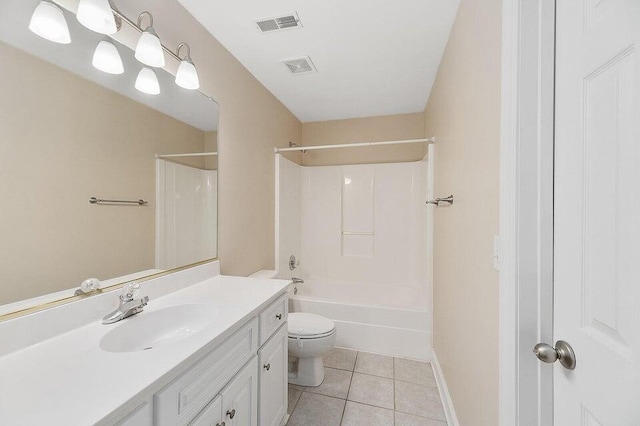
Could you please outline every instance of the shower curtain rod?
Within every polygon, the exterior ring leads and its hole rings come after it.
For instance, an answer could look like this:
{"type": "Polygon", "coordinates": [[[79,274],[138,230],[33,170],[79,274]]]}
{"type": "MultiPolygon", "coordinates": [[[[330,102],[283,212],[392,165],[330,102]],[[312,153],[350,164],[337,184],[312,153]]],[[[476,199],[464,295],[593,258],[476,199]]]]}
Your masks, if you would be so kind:
{"type": "Polygon", "coordinates": [[[206,156],[216,156],[219,154],[216,152],[206,152],[202,153],[196,153],[174,154],[170,154],[162,155],[156,154],[156,158],[159,159],[164,158],[185,157],[206,156]]]}
{"type": "Polygon", "coordinates": [[[434,143],[436,139],[433,137],[423,139],[401,140],[392,141],[372,142],[367,142],[347,144],[326,145],[312,146],[306,146],[283,148],[274,148],[274,153],[298,151],[330,149],[345,148],[366,147],[388,145],[392,145],[416,143],[434,143]]]}

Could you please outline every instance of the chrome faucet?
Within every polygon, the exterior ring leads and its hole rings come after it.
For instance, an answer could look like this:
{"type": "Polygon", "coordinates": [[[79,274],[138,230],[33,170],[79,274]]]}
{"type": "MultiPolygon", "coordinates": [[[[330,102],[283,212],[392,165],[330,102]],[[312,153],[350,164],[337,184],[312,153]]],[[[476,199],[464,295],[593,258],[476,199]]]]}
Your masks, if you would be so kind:
{"type": "Polygon", "coordinates": [[[304,282],[305,281],[301,278],[299,278],[293,277],[292,279],[292,283],[295,284],[303,284],[304,282]]]}
{"type": "Polygon", "coordinates": [[[104,317],[102,321],[103,324],[111,324],[119,321],[133,315],[140,313],[147,304],[149,300],[148,295],[139,299],[135,299],[139,291],[139,283],[131,283],[124,286],[122,292],[119,296],[119,307],[115,310],[104,317]]]}

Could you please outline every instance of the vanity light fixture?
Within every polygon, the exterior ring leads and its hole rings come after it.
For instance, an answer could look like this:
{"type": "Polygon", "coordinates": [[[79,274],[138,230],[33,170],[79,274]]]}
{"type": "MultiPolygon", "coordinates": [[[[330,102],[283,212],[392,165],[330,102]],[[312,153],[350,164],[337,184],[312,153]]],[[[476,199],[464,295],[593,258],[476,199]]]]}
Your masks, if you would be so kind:
{"type": "Polygon", "coordinates": [[[141,35],[137,43],[135,51],[135,58],[142,63],[146,65],[159,68],[164,67],[165,61],[163,47],[157,34],[153,27],[153,17],[148,11],[144,11],[138,16],[137,26],[141,29],[142,19],[146,16],[148,16],[150,22],[148,27],[142,31],[141,35]]]}
{"type": "Polygon", "coordinates": [[[95,50],[92,61],[92,65],[97,69],[106,73],[113,74],[124,74],[124,68],[123,63],[117,48],[108,37],[106,37],[99,42],[95,50]]]}
{"type": "Polygon", "coordinates": [[[71,40],[68,27],[62,8],[50,1],[42,0],[38,5],[34,11],[30,21],[29,28],[32,32],[43,38],[59,44],[69,44],[71,40]]]}
{"type": "Polygon", "coordinates": [[[78,4],[77,14],[76,15],[78,20],[82,25],[91,30],[105,35],[115,34],[118,30],[118,26],[109,0],[80,0],[78,4]]]}
{"type": "Polygon", "coordinates": [[[151,95],[157,95],[161,93],[159,82],[156,74],[154,70],[147,67],[143,67],[140,71],[136,79],[135,88],[141,92],[151,95]]]}
{"type": "Polygon", "coordinates": [[[175,83],[181,87],[190,90],[197,90],[200,86],[197,71],[193,62],[190,56],[190,47],[184,42],[178,45],[176,53],[179,58],[180,56],[180,51],[182,47],[187,47],[187,52],[186,57],[182,58],[175,78],[175,83]]]}

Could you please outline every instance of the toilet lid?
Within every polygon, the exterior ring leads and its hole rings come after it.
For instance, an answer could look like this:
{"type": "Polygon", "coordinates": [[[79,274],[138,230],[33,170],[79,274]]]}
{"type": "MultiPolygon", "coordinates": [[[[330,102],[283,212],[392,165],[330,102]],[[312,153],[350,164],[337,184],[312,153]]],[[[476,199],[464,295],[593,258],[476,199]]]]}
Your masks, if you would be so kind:
{"type": "Polygon", "coordinates": [[[308,337],[325,335],[332,332],[335,328],[335,325],[333,321],[319,315],[308,313],[290,313],[288,316],[288,335],[294,337],[308,337]]]}

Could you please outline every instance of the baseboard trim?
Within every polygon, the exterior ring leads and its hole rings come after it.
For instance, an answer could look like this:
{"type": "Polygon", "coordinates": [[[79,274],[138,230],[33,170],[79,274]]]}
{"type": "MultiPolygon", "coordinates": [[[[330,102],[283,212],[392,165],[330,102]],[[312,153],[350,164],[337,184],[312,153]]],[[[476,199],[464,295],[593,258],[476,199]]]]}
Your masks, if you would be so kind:
{"type": "Polygon", "coordinates": [[[432,367],[445,413],[448,426],[460,426],[446,382],[435,349],[431,351],[432,358],[432,367]]]}

